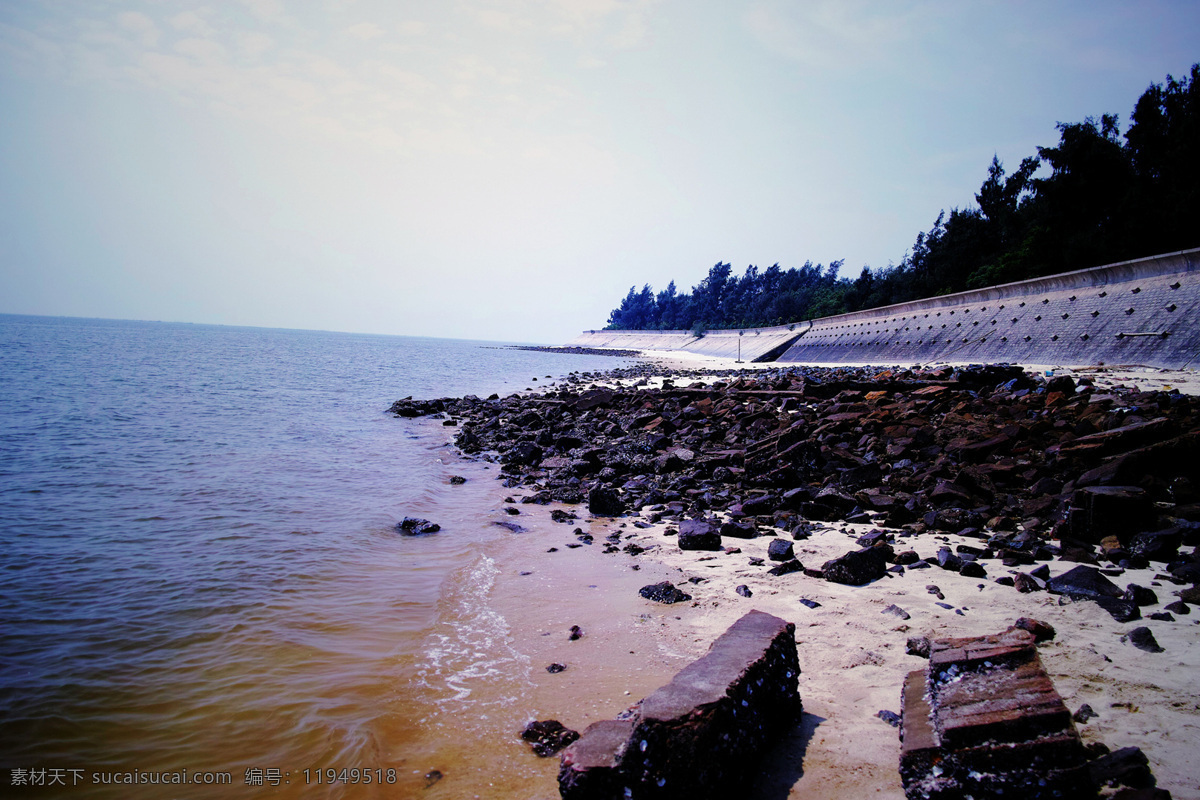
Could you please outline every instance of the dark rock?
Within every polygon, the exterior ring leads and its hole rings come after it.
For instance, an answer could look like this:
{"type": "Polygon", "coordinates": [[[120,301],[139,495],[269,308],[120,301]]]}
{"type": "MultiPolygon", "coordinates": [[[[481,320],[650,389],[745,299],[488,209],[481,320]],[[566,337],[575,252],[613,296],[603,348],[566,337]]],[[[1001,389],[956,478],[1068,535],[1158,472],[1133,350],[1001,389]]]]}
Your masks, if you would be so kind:
{"type": "Polygon", "coordinates": [[[523,533],[527,531],[524,527],[517,523],[504,520],[495,520],[492,524],[502,527],[513,533],[523,533]]]}
{"type": "Polygon", "coordinates": [[[1014,579],[1014,586],[1019,593],[1028,593],[1036,591],[1040,591],[1043,587],[1032,575],[1025,573],[1017,573],[1014,579]]]}
{"type": "Polygon", "coordinates": [[[602,388],[588,391],[579,396],[574,402],[573,406],[575,410],[582,411],[604,406],[611,406],[616,394],[611,390],[602,388]]]}
{"type": "Polygon", "coordinates": [[[791,559],[780,564],[767,571],[769,575],[776,576],[780,576],[797,572],[800,572],[804,570],[802,563],[795,559],[791,559]]]}
{"type": "Polygon", "coordinates": [[[555,754],[579,738],[579,733],[564,726],[558,721],[553,719],[541,721],[532,721],[527,724],[520,734],[522,739],[529,743],[536,754],[542,757],[548,757],[555,754]]]}
{"type": "Polygon", "coordinates": [[[720,536],[747,539],[757,538],[758,532],[753,523],[724,522],[720,527],[719,532],[720,536]]]}
{"type": "Polygon", "coordinates": [[[846,585],[864,585],[885,576],[891,550],[889,546],[866,548],[849,552],[839,558],[828,561],[821,567],[825,580],[846,585]]]}
{"type": "Polygon", "coordinates": [[[1175,559],[1183,540],[1183,528],[1174,527],[1159,531],[1138,533],[1130,539],[1127,548],[1130,553],[1143,556],[1150,561],[1168,563],[1175,559]]]}
{"type": "Polygon", "coordinates": [[[748,516],[763,515],[768,515],[774,512],[779,506],[779,498],[773,495],[765,495],[744,500],[742,504],[743,513],[748,516]]]}
{"type": "Polygon", "coordinates": [[[1123,641],[1127,641],[1139,649],[1146,652],[1155,653],[1165,652],[1163,648],[1159,645],[1150,629],[1147,627],[1144,626],[1135,628],[1122,637],[1123,641]]]}
{"type": "Polygon", "coordinates": [[[684,602],[692,599],[692,597],[676,588],[672,583],[666,581],[642,587],[638,593],[644,598],[666,604],[673,604],[679,602],[684,602]]]}
{"type": "Polygon", "coordinates": [[[901,719],[899,715],[889,710],[879,710],[876,715],[877,717],[895,728],[899,728],[901,723],[901,719]]]}
{"type": "Polygon", "coordinates": [[[543,456],[543,449],[532,442],[518,442],[503,455],[501,459],[502,463],[523,466],[535,465],[541,461],[543,456]]]}
{"type": "Polygon", "coordinates": [[[396,527],[402,535],[411,536],[427,535],[441,531],[440,525],[421,518],[405,517],[396,527]]]}
{"type": "Polygon", "coordinates": [[[792,543],[781,539],[773,539],[768,546],[768,556],[770,560],[783,562],[794,559],[794,549],[792,543]]]}
{"type": "Polygon", "coordinates": [[[876,530],[863,535],[856,540],[856,544],[860,547],[871,547],[877,544],[885,544],[887,541],[887,535],[886,531],[876,530]]]}
{"type": "Polygon", "coordinates": [[[1016,620],[1014,624],[1015,628],[1021,629],[1033,634],[1036,643],[1055,639],[1056,634],[1056,630],[1049,624],[1033,618],[1025,617],[1021,617],[1016,620]]]}
{"type": "Polygon", "coordinates": [[[1118,622],[1124,623],[1141,619],[1141,614],[1137,604],[1129,600],[1105,597],[1098,597],[1093,600],[1108,612],[1118,622]]]}
{"type": "Polygon", "coordinates": [[[679,523],[678,543],[681,550],[702,550],[713,551],[721,549],[721,537],[713,525],[707,522],[696,520],[684,520],[679,523]]]}
{"type": "Polygon", "coordinates": [[[1050,579],[1051,575],[1048,565],[1044,564],[1041,564],[1029,572],[1031,576],[1043,582],[1050,579]]]}
{"type": "Polygon", "coordinates": [[[801,604],[811,609],[815,609],[821,607],[821,605],[819,602],[806,598],[800,598],[799,601],[801,604]]]}
{"type": "Polygon", "coordinates": [[[1111,534],[1126,538],[1132,532],[1144,530],[1154,522],[1154,515],[1151,499],[1142,488],[1134,486],[1088,486],[1077,491],[1072,499],[1068,520],[1072,537],[1095,544],[1111,534]]]}
{"type": "Polygon", "coordinates": [[[1170,612],[1156,612],[1147,615],[1147,618],[1153,620],[1169,622],[1173,622],[1177,620],[1170,612]]]}
{"type": "Polygon", "coordinates": [[[1092,783],[1097,786],[1111,786],[1122,785],[1134,788],[1151,788],[1156,782],[1150,769],[1148,759],[1138,747],[1125,747],[1112,752],[1090,762],[1087,767],[1092,783]]]}
{"type": "Polygon", "coordinates": [[[1169,791],[1155,787],[1146,787],[1142,788],[1122,788],[1111,796],[1110,800],[1172,800],[1172,796],[1169,791]]]}
{"type": "Polygon", "coordinates": [[[595,516],[619,516],[625,513],[625,507],[616,489],[598,484],[588,492],[588,511],[595,516]]]}
{"type": "Polygon", "coordinates": [[[424,774],[425,784],[425,788],[430,788],[444,777],[443,773],[441,771],[434,769],[424,774]]]}
{"type": "Polygon", "coordinates": [[[742,584],[735,587],[735,592],[740,595],[744,597],[748,598],[752,597],[752,592],[747,585],[742,584]]]}
{"type": "Polygon", "coordinates": [[[579,639],[583,637],[584,633],[581,627],[577,625],[573,625],[570,629],[569,638],[570,641],[574,641],[579,639]]]}
{"type": "Polygon", "coordinates": [[[987,578],[987,573],[984,567],[977,562],[972,561],[963,563],[959,571],[962,576],[974,578],[987,578]]]}
{"type": "Polygon", "coordinates": [[[1134,602],[1137,606],[1142,607],[1153,605],[1157,605],[1159,601],[1155,592],[1151,589],[1130,583],[1127,586],[1123,599],[1134,602]]]}
{"type": "Polygon", "coordinates": [[[566,666],[558,662],[550,664],[546,668],[547,673],[555,674],[560,673],[566,670],[566,666]]]}
{"type": "Polygon", "coordinates": [[[1122,591],[1093,567],[1081,565],[1047,581],[1046,590],[1056,594],[1063,594],[1077,599],[1119,598],[1123,595],[1122,591]]]}
{"type": "Polygon", "coordinates": [[[1072,715],[1072,719],[1078,723],[1087,723],[1090,719],[1098,716],[1091,706],[1085,703],[1072,715]]]}
{"type": "Polygon", "coordinates": [[[456,475],[449,478],[449,483],[453,485],[461,485],[466,483],[467,479],[465,477],[456,475]]]}
{"type": "Polygon", "coordinates": [[[1184,561],[1182,562],[1175,562],[1168,567],[1168,571],[1174,579],[1193,583],[1200,582],[1200,563],[1193,561],[1184,561]]]}
{"type": "Polygon", "coordinates": [[[1170,603],[1164,606],[1164,610],[1182,615],[1190,615],[1190,607],[1181,600],[1170,603]]]}
{"type": "Polygon", "coordinates": [[[928,659],[930,656],[930,641],[928,637],[922,636],[908,638],[906,644],[906,654],[928,659]]]}
{"type": "Polygon", "coordinates": [[[895,604],[891,604],[884,609],[881,613],[889,614],[897,617],[903,620],[907,620],[911,618],[910,614],[895,604]]]}
{"type": "Polygon", "coordinates": [[[919,555],[913,550],[908,550],[897,553],[893,560],[897,565],[908,566],[920,560],[919,555]]]}
{"type": "Polygon", "coordinates": [[[942,546],[939,550],[936,558],[939,566],[943,569],[954,572],[958,572],[961,568],[963,564],[962,559],[951,551],[949,547],[942,546]]]}

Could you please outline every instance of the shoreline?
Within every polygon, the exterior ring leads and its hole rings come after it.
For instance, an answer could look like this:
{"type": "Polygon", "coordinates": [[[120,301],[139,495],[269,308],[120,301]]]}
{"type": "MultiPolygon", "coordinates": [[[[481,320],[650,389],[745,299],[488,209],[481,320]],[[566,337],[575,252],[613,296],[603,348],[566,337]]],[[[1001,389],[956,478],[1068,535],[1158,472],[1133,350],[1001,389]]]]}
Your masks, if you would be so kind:
{"type": "MultiPolygon", "coordinates": [[[[980,579],[937,568],[888,575],[861,587],[842,586],[800,573],[769,576],[768,543],[789,540],[806,568],[853,549],[858,535],[885,529],[897,539],[896,550],[913,546],[922,558],[932,559],[939,546],[981,546],[980,537],[834,520],[811,523],[807,538],[793,540],[787,529],[760,524],[756,539],[722,541],[737,551],[700,554],[680,551],[669,531],[673,515],[648,505],[619,517],[592,516],[584,504],[520,503],[544,493],[544,476],[528,484],[496,489],[514,500],[521,513],[510,518],[529,530],[497,541],[487,548],[498,569],[489,597],[510,625],[511,645],[528,657],[534,717],[557,719],[578,730],[639,700],[696,657],[739,616],[754,607],[796,623],[805,717],[787,744],[803,755],[772,754],[752,797],[847,797],[871,792],[890,798],[904,797],[898,774],[899,733],[874,715],[881,710],[898,711],[902,677],[925,662],[905,652],[907,637],[976,635],[999,632],[1023,615],[1052,623],[1059,635],[1041,648],[1046,667],[1071,711],[1088,702],[1100,716],[1078,727],[1085,741],[1143,748],[1161,785],[1178,797],[1200,797],[1195,771],[1188,765],[1188,744],[1200,730],[1200,694],[1188,684],[1200,665],[1200,633],[1190,617],[1148,623],[1166,653],[1143,653],[1120,639],[1134,624],[1120,624],[1096,604],[1041,592],[1022,594],[993,580],[1018,571],[984,559],[989,577],[980,579]],[[692,601],[668,606],[637,598],[635,587],[665,579],[687,589],[692,601]],[[636,545],[645,551],[602,553],[608,533],[619,533],[621,547],[636,545]],[[547,675],[542,661],[563,659],[568,670],[547,675]],[[564,635],[572,623],[583,626],[585,638],[570,643],[564,635]],[[579,518],[564,524],[550,520],[551,512],[575,513],[579,518]],[[892,604],[906,609],[908,621],[883,613],[892,604]],[[593,537],[590,545],[572,533],[576,527],[593,537]],[[605,574],[592,590],[586,575],[605,574]],[[944,599],[932,595],[926,586],[936,584],[944,599]],[[746,585],[751,598],[734,592],[746,585]]],[[[746,367],[749,376],[780,365],[733,365],[719,359],[671,359],[653,353],[644,365],[520,395],[528,403],[544,402],[556,391],[661,387],[665,381],[721,379],[699,373],[746,367]]],[[[1079,368],[1069,375],[1094,378],[1096,393],[1128,383],[1195,386],[1193,375],[1107,370],[1102,375],[1079,368]]],[[[1143,609],[1149,614],[1175,599],[1176,586],[1162,580],[1163,564],[1127,569],[1114,581],[1154,587],[1160,603],[1143,609]]],[[[557,758],[538,760],[519,741],[508,749],[527,771],[538,772],[537,796],[556,797],[557,758]]],[[[1048,563],[1055,576],[1075,565],[1056,558],[1048,563]]],[[[453,796],[454,781],[446,780],[444,797],[453,796]]]]}

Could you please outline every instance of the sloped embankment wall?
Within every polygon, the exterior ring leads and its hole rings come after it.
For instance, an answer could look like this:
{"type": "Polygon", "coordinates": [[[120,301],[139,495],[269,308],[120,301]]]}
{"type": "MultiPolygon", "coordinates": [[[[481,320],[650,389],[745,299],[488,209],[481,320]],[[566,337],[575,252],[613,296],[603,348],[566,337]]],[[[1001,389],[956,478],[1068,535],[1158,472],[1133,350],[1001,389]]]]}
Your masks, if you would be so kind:
{"type": "Polygon", "coordinates": [[[773,360],[797,339],[805,326],[799,325],[709,331],[697,338],[691,331],[587,330],[566,344],[573,346],[618,349],[680,351],[702,355],[738,359],[740,339],[740,356],[743,361],[773,360]]]}
{"type": "Polygon", "coordinates": [[[1180,368],[1200,362],[1200,248],[1186,251],[816,320],[803,326],[803,335],[777,360],[791,363],[900,362],[927,363],[937,361],[1044,363],[1070,365],[1105,363],[1180,368]]]}
{"type": "Polygon", "coordinates": [[[1190,250],[831,317],[770,328],[710,331],[698,339],[687,331],[586,331],[568,344],[577,346],[650,350],[674,350],[736,359],[740,339],[742,360],[799,363],[857,363],[1003,362],[1074,365],[1109,364],[1178,368],[1200,366],[1200,250],[1190,250]]]}

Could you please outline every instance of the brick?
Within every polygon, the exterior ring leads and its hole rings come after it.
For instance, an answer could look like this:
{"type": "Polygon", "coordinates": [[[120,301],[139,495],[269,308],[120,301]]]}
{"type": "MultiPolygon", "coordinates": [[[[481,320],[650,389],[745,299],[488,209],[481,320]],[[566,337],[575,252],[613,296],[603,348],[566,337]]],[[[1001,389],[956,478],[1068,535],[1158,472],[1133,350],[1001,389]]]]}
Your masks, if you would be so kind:
{"type": "Polygon", "coordinates": [[[1041,665],[1031,632],[1014,627],[995,635],[933,640],[928,668],[908,674],[903,691],[900,772],[908,799],[959,798],[964,796],[1042,798],[1095,797],[1096,793],[1085,767],[1086,753],[1066,707],[1041,665]]]}

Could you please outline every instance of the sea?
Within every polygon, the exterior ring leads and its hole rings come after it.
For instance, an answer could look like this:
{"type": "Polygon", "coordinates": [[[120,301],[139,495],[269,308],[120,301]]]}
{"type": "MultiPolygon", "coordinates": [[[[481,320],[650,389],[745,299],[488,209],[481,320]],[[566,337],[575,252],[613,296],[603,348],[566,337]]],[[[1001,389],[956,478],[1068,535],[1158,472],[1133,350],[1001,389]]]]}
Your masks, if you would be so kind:
{"type": "Polygon", "coordinates": [[[504,343],[171,323],[0,315],[0,794],[8,798],[447,797],[455,762],[443,750],[495,704],[518,703],[530,658],[514,649],[504,621],[486,601],[498,569],[489,547],[512,533],[495,524],[503,494],[494,465],[462,459],[441,420],[403,420],[386,412],[394,399],[515,393],[546,386],[570,373],[613,369],[629,360],[512,349],[504,343]],[[401,537],[395,524],[407,515],[432,519],[444,529],[434,536],[401,537]],[[483,689],[498,675],[510,680],[502,692],[483,689]]]}

